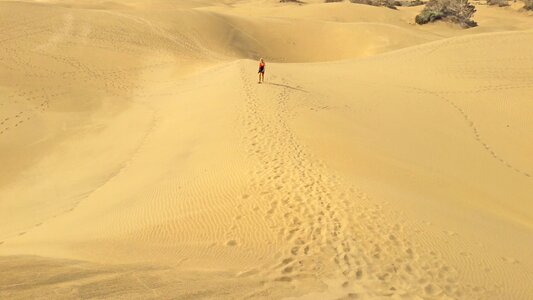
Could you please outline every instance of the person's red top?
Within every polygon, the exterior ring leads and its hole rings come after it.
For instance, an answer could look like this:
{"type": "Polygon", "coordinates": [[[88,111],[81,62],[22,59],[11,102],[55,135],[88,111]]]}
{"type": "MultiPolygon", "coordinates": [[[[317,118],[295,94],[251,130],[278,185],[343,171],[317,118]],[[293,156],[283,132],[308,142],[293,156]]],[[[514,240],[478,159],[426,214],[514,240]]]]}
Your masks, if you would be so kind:
{"type": "Polygon", "coordinates": [[[259,65],[259,67],[264,67],[265,65],[265,63],[260,62],[259,65]]]}

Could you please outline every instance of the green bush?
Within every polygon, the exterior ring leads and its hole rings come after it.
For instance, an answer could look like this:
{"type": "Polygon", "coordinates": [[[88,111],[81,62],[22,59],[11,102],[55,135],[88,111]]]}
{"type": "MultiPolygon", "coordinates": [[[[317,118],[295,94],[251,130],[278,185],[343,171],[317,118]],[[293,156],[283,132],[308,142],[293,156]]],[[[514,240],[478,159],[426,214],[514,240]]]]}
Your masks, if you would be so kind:
{"type": "Polygon", "coordinates": [[[426,5],[420,14],[416,16],[415,20],[417,24],[424,24],[441,20],[458,24],[465,28],[477,26],[477,23],[470,19],[476,10],[475,7],[466,0],[430,0],[426,5]]]}

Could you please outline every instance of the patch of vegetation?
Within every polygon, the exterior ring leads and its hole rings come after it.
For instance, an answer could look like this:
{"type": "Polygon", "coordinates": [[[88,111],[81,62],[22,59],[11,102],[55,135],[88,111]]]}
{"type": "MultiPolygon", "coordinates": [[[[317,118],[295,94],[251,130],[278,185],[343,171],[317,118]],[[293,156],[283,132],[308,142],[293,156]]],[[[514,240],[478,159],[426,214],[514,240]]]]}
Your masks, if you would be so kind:
{"type": "Polygon", "coordinates": [[[302,5],[300,4],[305,4],[305,2],[298,0],[281,0],[278,2],[283,3],[296,3],[302,5]]]}
{"type": "Polygon", "coordinates": [[[416,16],[415,20],[417,24],[424,24],[440,20],[458,24],[464,28],[467,28],[477,26],[477,23],[470,19],[476,11],[475,6],[469,3],[468,0],[430,0],[420,14],[416,16]]]}
{"type": "Polygon", "coordinates": [[[398,9],[395,7],[401,5],[399,1],[393,0],[350,0],[351,3],[363,4],[375,6],[382,6],[393,9],[398,9]]]}
{"type": "Polygon", "coordinates": [[[342,2],[345,0],[325,0],[325,3],[331,3],[338,2],[342,2]]]}
{"type": "Polygon", "coordinates": [[[508,0],[487,0],[487,4],[493,6],[498,6],[500,7],[509,6],[508,0]]]}
{"type": "Polygon", "coordinates": [[[426,3],[420,0],[413,0],[411,1],[400,1],[402,7],[403,6],[408,7],[424,5],[426,3]]]}
{"type": "Polygon", "coordinates": [[[533,0],[524,0],[524,9],[529,10],[533,10],[533,0]]]}

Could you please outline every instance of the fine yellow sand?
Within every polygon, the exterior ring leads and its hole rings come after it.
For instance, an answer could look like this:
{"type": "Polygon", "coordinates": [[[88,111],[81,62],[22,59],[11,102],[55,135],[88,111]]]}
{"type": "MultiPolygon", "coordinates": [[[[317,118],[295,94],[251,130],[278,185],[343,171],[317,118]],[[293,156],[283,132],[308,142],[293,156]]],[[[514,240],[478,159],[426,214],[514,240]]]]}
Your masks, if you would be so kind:
{"type": "Polygon", "coordinates": [[[153,299],[531,299],[533,295],[533,14],[520,10],[520,1],[505,9],[478,4],[475,19],[480,26],[466,30],[444,23],[417,26],[413,18],[423,7],[391,9],[346,3],[283,4],[276,0],[252,0],[0,1],[0,299],[71,299],[76,298],[153,299]],[[257,60],[263,56],[267,63],[266,84],[257,84],[257,60]]]}

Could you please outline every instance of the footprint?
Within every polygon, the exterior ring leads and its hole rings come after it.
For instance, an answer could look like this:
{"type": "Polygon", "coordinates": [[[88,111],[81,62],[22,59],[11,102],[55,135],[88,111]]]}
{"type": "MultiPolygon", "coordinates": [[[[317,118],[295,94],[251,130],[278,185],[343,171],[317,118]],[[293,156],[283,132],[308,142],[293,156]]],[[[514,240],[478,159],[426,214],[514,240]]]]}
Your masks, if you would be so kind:
{"type": "Polygon", "coordinates": [[[254,275],[259,273],[259,270],[255,269],[250,269],[252,270],[249,270],[237,273],[236,277],[245,277],[254,275]]]}
{"type": "Polygon", "coordinates": [[[456,232],[452,231],[443,231],[449,236],[457,236],[458,234],[456,232]]]}
{"type": "Polygon", "coordinates": [[[284,274],[288,274],[292,272],[293,271],[293,267],[292,266],[288,266],[286,267],[282,270],[283,275],[284,274]]]}
{"type": "Polygon", "coordinates": [[[424,287],[424,292],[429,295],[436,295],[441,293],[442,291],[442,289],[438,286],[434,284],[430,283],[424,287]]]}
{"type": "Polygon", "coordinates": [[[510,264],[517,264],[520,262],[516,259],[511,257],[502,257],[502,259],[506,262],[510,264]]]}
{"type": "Polygon", "coordinates": [[[358,269],[355,274],[356,281],[357,280],[361,280],[363,275],[363,273],[361,269],[358,269]]]}
{"type": "Polygon", "coordinates": [[[287,276],[284,276],[276,278],[276,281],[289,282],[293,281],[292,280],[292,278],[287,276]]]}
{"type": "Polygon", "coordinates": [[[237,245],[237,241],[235,240],[230,240],[226,242],[226,246],[233,247],[237,245]]]}

